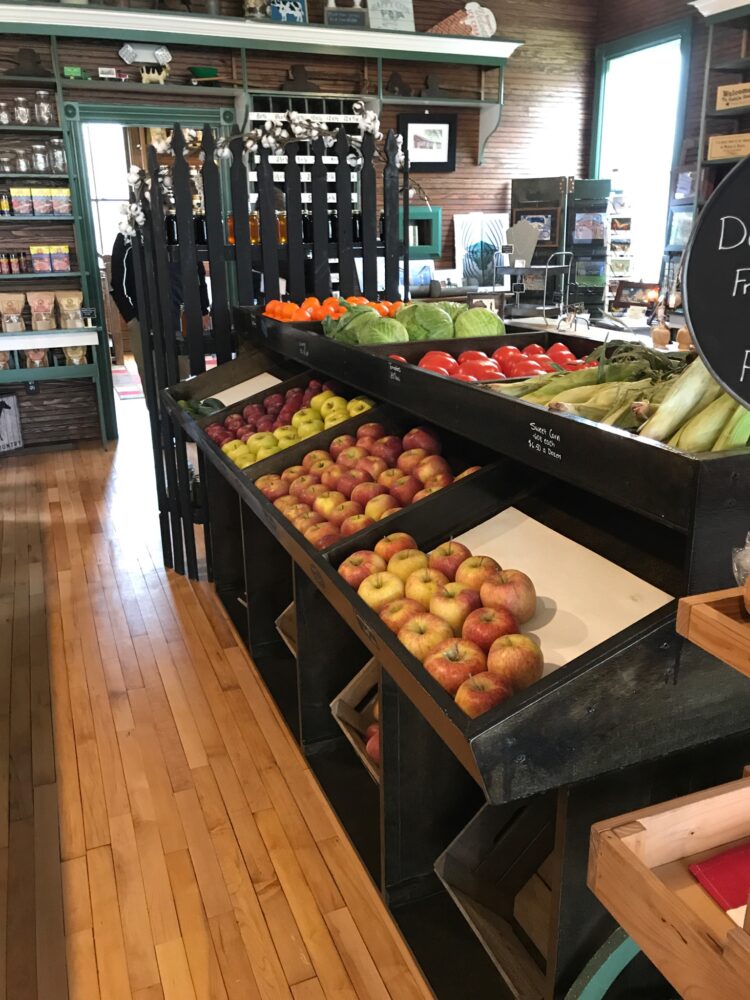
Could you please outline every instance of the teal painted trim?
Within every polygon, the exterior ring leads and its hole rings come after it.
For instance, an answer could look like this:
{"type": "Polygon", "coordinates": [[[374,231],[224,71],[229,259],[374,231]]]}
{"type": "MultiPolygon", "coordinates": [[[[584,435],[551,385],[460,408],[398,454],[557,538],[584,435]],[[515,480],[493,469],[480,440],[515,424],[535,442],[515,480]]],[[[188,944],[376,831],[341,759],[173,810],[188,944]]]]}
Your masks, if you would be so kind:
{"type": "Polygon", "coordinates": [[[743,6],[719,13],[720,14],[710,15],[703,19],[710,24],[715,24],[724,22],[728,22],[740,19],[744,17],[750,16],[750,5],[743,5],[743,6]]]}
{"type": "Polygon", "coordinates": [[[0,384],[23,384],[34,381],[48,381],[60,379],[83,378],[90,378],[97,380],[98,370],[94,363],[80,366],[73,366],[67,365],[55,367],[47,367],[36,369],[18,369],[0,370],[0,384]]]}
{"type": "Polygon", "coordinates": [[[477,105],[480,109],[480,143],[477,158],[477,162],[479,166],[483,165],[485,152],[490,139],[497,132],[501,123],[504,100],[504,67],[499,67],[499,76],[497,102],[481,102],[477,105]],[[495,107],[497,118],[485,132],[483,128],[483,123],[495,107]]]}
{"type": "MultiPolygon", "coordinates": [[[[227,35],[211,36],[208,44],[215,47],[294,53],[329,55],[344,55],[362,58],[377,58],[383,55],[383,47],[374,40],[371,47],[358,48],[341,45],[292,41],[284,37],[283,25],[280,25],[279,38],[255,40],[251,43],[242,43],[232,31],[232,25],[241,19],[226,17],[227,35]]],[[[115,40],[121,43],[123,33],[120,28],[94,27],[81,27],[57,24],[31,24],[20,19],[0,22],[0,32],[5,32],[29,35],[50,35],[80,38],[103,38],[115,40]]],[[[485,66],[500,66],[507,60],[495,56],[414,52],[409,50],[409,33],[404,32],[403,52],[408,61],[420,61],[485,66]]],[[[195,15],[195,36],[161,30],[129,30],[127,36],[129,41],[156,42],[179,45],[201,44],[207,41],[201,34],[200,15],[195,15]]],[[[520,39],[502,39],[498,40],[519,44],[524,44],[520,39]]]]}
{"type": "Polygon", "coordinates": [[[610,988],[624,969],[636,956],[640,951],[639,947],[627,934],[623,929],[618,927],[588,962],[566,995],[565,1000],[604,1000],[610,988]]]}
{"type": "Polygon", "coordinates": [[[595,47],[595,77],[589,169],[590,176],[595,178],[599,176],[604,97],[608,64],[611,59],[626,55],[670,41],[679,40],[681,48],[681,69],[680,92],[678,103],[678,116],[673,153],[673,166],[677,161],[683,136],[690,58],[692,46],[693,17],[686,17],[648,30],[614,40],[595,47]]]}
{"type": "Polygon", "coordinates": [[[81,277],[82,271],[61,271],[59,272],[50,272],[23,274],[0,275],[0,281],[21,281],[25,282],[29,280],[64,280],[75,277],[81,277]]]}
{"type": "MultiPolygon", "coordinates": [[[[409,221],[432,220],[431,234],[433,238],[427,243],[420,243],[409,248],[410,260],[420,260],[426,258],[439,258],[442,254],[442,207],[434,206],[409,206],[409,221]]],[[[399,231],[403,232],[403,209],[399,208],[399,231]]]]}
{"type": "Polygon", "coordinates": [[[64,101],[64,116],[69,119],[73,117],[82,123],[100,123],[119,124],[125,127],[163,127],[171,125],[178,118],[182,126],[201,127],[205,124],[218,126],[227,122],[224,116],[228,113],[234,122],[234,108],[206,108],[182,106],[97,103],[80,103],[64,101]]]}

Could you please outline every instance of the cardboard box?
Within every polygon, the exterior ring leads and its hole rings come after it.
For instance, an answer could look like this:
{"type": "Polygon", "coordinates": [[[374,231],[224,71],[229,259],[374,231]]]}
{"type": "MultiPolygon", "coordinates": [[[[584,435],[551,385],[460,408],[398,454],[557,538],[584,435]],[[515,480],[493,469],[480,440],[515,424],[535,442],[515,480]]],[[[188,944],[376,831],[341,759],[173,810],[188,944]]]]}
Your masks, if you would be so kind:
{"type": "Polygon", "coordinates": [[[380,779],[380,768],[366,753],[366,732],[369,725],[379,721],[379,678],[380,666],[377,660],[373,658],[358,672],[344,689],[331,703],[331,711],[336,721],[373,780],[378,784],[380,779]]]}
{"type": "Polygon", "coordinates": [[[733,158],[740,158],[750,154],[750,133],[741,133],[737,134],[710,136],[708,140],[708,150],[707,157],[708,161],[733,158]]]}
{"type": "Polygon", "coordinates": [[[717,87],[716,106],[716,110],[724,110],[748,107],[750,109],[750,82],[745,82],[725,85],[717,87]]]}

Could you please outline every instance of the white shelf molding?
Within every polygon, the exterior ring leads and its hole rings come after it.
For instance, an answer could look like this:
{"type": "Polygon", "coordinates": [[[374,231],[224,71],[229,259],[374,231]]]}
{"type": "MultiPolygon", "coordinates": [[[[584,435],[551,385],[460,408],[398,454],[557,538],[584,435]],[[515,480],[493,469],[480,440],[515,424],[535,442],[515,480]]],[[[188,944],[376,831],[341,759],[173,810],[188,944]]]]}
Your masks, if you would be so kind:
{"type": "Polygon", "coordinates": [[[99,341],[98,332],[95,328],[86,330],[56,331],[28,331],[24,333],[0,333],[0,350],[6,351],[39,348],[98,345],[99,341]]]}
{"type": "Polygon", "coordinates": [[[244,45],[289,52],[310,52],[328,50],[335,54],[376,57],[387,55],[391,58],[497,65],[507,60],[523,42],[515,40],[340,28],[316,24],[293,25],[270,21],[118,9],[91,6],[33,5],[0,2],[0,30],[36,34],[110,38],[122,41],[159,41],[190,44],[197,42],[235,48],[244,45]]]}

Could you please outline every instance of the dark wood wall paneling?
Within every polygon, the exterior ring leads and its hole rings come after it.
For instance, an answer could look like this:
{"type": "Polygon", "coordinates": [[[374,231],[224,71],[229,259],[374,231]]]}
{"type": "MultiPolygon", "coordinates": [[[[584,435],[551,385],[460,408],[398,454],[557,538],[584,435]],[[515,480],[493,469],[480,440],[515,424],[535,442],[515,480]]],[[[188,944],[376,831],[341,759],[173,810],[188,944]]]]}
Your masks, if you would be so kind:
{"type": "Polygon", "coordinates": [[[0,386],[0,395],[16,395],[24,443],[27,446],[37,445],[41,446],[74,440],[99,438],[99,426],[95,386],[91,380],[66,379],[37,382],[35,393],[28,393],[26,385],[9,384],[0,386]]]}

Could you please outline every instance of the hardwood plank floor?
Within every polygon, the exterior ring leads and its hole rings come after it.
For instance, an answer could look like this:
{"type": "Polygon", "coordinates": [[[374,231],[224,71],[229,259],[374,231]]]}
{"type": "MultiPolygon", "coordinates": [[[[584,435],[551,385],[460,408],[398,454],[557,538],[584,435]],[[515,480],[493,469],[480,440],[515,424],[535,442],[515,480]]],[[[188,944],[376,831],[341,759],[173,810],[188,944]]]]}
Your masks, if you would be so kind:
{"type": "Polygon", "coordinates": [[[0,458],[0,1000],[387,1000],[425,1000],[432,995],[210,586],[175,575],[162,567],[148,425],[142,402],[119,403],[121,440],[107,452],[92,443],[78,449],[0,458]]]}

